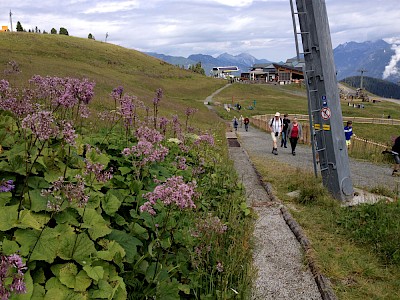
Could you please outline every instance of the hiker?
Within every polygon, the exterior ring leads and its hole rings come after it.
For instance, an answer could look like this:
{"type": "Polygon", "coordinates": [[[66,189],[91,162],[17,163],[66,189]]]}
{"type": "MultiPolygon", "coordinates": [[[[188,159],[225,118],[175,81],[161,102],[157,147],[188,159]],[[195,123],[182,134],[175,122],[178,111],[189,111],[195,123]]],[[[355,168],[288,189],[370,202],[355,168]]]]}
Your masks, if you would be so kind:
{"type": "Polygon", "coordinates": [[[249,118],[248,117],[244,118],[244,120],[245,130],[248,131],[249,123],[249,118]]]}
{"type": "Polygon", "coordinates": [[[271,136],[273,141],[273,147],[272,152],[274,155],[278,155],[277,146],[277,140],[278,140],[283,128],[283,122],[281,118],[280,117],[280,113],[278,112],[276,112],[274,116],[269,122],[269,128],[271,132],[271,136]]]}
{"type": "Polygon", "coordinates": [[[236,117],[236,115],[233,120],[233,126],[235,130],[236,131],[237,131],[238,125],[238,121],[236,117]]]}
{"type": "Polygon", "coordinates": [[[293,117],[293,122],[289,124],[287,132],[287,136],[288,136],[290,141],[292,153],[293,156],[297,155],[296,154],[295,150],[297,145],[298,140],[302,137],[302,127],[300,123],[298,123],[298,119],[295,117],[294,119],[293,117]]]}
{"type": "Polygon", "coordinates": [[[353,134],[352,121],[347,121],[347,123],[345,127],[344,128],[345,137],[346,141],[347,148],[349,149],[349,148],[351,144],[351,138],[353,134]]]}
{"type": "Polygon", "coordinates": [[[284,114],[283,123],[282,135],[281,140],[281,147],[284,146],[284,148],[287,148],[287,133],[288,127],[290,123],[290,119],[289,119],[287,114],[284,114]]]}
{"type": "Polygon", "coordinates": [[[241,115],[239,119],[240,127],[241,129],[242,127],[243,121],[244,119],[242,115],[241,115]]]}
{"type": "Polygon", "coordinates": [[[392,147],[392,152],[395,162],[395,164],[393,168],[392,176],[400,176],[400,136],[398,136],[394,141],[394,143],[392,147]]]}

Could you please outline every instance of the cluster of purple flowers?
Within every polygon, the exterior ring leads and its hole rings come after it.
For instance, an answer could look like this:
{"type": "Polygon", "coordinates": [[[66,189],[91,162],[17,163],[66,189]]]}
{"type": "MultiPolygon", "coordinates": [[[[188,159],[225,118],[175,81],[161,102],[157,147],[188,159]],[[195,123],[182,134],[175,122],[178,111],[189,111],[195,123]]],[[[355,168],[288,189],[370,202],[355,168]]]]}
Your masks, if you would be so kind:
{"type": "Polygon", "coordinates": [[[223,224],[221,220],[216,216],[213,216],[210,212],[207,217],[205,219],[201,219],[196,223],[196,227],[195,231],[192,232],[192,236],[195,237],[199,237],[208,236],[215,233],[218,234],[222,234],[226,232],[228,228],[227,225],[223,224]]]}
{"type": "Polygon", "coordinates": [[[150,192],[143,195],[143,198],[149,200],[140,207],[141,212],[147,212],[154,216],[157,212],[154,210],[154,206],[159,199],[163,204],[167,206],[174,205],[181,209],[197,208],[194,202],[194,198],[197,197],[196,188],[196,182],[185,183],[182,176],[175,176],[170,178],[164,183],[156,187],[153,192],[150,192]]]}
{"type": "Polygon", "coordinates": [[[43,77],[39,75],[36,75],[29,81],[37,87],[36,92],[38,97],[43,100],[48,99],[53,107],[61,106],[65,108],[71,108],[78,104],[88,105],[94,96],[94,89],[95,83],[91,82],[87,79],[81,79],[67,77],[65,78],[53,77],[49,76],[43,77]]]}
{"type": "Polygon", "coordinates": [[[4,179],[0,181],[0,192],[8,192],[14,189],[15,187],[13,180],[6,180],[4,179]]]}
{"type": "Polygon", "coordinates": [[[128,156],[132,155],[138,158],[141,158],[140,164],[144,165],[149,162],[163,161],[169,152],[168,148],[164,147],[161,142],[165,137],[155,129],[151,129],[145,126],[137,128],[136,135],[138,139],[138,144],[129,148],[125,148],[122,153],[123,155],[128,156]]]}
{"type": "Polygon", "coordinates": [[[134,117],[134,109],[135,107],[134,102],[136,99],[136,97],[127,95],[125,95],[119,99],[120,103],[119,111],[124,121],[124,124],[126,128],[130,126],[132,123],[134,117]]]}
{"type": "Polygon", "coordinates": [[[177,168],[180,170],[186,170],[188,166],[186,164],[186,158],[182,156],[178,156],[176,157],[177,163],[177,168]]]}
{"type": "Polygon", "coordinates": [[[1,254],[0,269],[0,299],[5,300],[9,299],[12,291],[18,294],[26,293],[26,287],[24,281],[24,275],[23,271],[26,270],[26,266],[22,261],[20,256],[16,254],[14,254],[7,256],[1,254]]]}
{"type": "Polygon", "coordinates": [[[206,134],[200,135],[193,144],[198,145],[202,142],[208,143],[210,146],[214,146],[215,144],[214,138],[211,134],[207,133],[206,134]]]}
{"type": "Polygon", "coordinates": [[[156,94],[154,98],[153,99],[153,103],[154,105],[158,105],[158,104],[161,100],[163,96],[163,90],[160,88],[156,90],[156,94]]]}
{"type": "Polygon", "coordinates": [[[47,111],[39,111],[39,112],[31,114],[25,117],[22,122],[22,128],[26,129],[30,129],[32,132],[39,140],[43,141],[57,136],[59,132],[59,128],[55,125],[55,121],[53,116],[51,112],[47,111]]]}
{"type": "Polygon", "coordinates": [[[52,196],[52,199],[48,199],[47,208],[52,211],[60,211],[64,199],[71,203],[77,203],[78,207],[82,207],[86,205],[89,199],[89,196],[85,194],[85,180],[79,175],[75,175],[76,183],[68,182],[62,177],[55,181],[49,189],[43,189],[41,193],[42,196],[47,197],[52,196]]]}
{"type": "Polygon", "coordinates": [[[99,163],[90,163],[86,158],[85,161],[85,169],[84,173],[85,175],[94,174],[97,181],[100,182],[104,183],[112,179],[113,175],[112,174],[112,168],[108,171],[104,171],[105,166],[99,163]]]}
{"type": "Polygon", "coordinates": [[[32,102],[32,97],[31,93],[27,92],[22,94],[22,99],[18,99],[18,91],[11,89],[8,81],[4,80],[0,80],[0,110],[8,111],[14,115],[18,117],[23,117],[30,113],[34,112],[34,106],[32,102]]]}
{"type": "Polygon", "coordinates": [[[62,134],[65,141],[67,143],[72,146],[74,146],[76,145],[75,140],[77,138],[77,134],[75,134],[75,130],[70,122],[64,121],[62,123],[63,130],[62,128],[62,134]]]}
{"type": "Polygon", "coordinates": [[[185,113],[187,117],[188,117],[195,114],[198,110],[199,109],[188,107],[187,106],[185,113]]]}

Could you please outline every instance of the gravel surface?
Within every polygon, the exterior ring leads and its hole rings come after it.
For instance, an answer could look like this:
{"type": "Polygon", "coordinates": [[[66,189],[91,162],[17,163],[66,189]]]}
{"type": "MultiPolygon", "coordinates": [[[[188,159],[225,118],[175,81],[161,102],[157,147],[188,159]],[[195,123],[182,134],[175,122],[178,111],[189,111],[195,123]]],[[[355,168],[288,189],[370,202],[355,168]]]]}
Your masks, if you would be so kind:
{"type": "Polygon", "coordinates": [[[248,204],[253,207],[258,216],[253,234],[255,245],[253,259],[258,272],[254,285],[251,299],[256,300],[279,299],[285,300],[290,299],[295,300],[300,299],[309,300],[321,298],[317,285],[310,270],[308,269],[301,246],[290,229],[287,225],[280,212],[280,204],[271,201],[268,194],[261,185],[257,175],[247,155],[242,147],[231,147],[229,150],[230,156],[234,162],[237,171],[246,189],[248,204]]]}

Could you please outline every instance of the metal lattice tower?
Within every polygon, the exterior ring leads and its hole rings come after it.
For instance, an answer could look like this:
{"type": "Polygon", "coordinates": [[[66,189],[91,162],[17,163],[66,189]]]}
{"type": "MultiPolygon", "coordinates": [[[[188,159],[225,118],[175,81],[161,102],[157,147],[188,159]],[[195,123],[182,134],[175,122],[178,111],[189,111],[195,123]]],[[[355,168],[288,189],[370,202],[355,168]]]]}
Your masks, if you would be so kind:
{"type": "Polygon", "coordinates": [[[315,163],[315,153],[319,154],[320,169],[324,185],[336,199],[344,201],[352,198],[354,193],[350,173],[348,155],[343,126],[343,122],[338,89],[328,20],[325,2],[324,0],[296,0],[297,12],[292,11],[292,15],[298,15],[300,31],[295,28],[295,34],[301,35],[305,63],[304,76],[307,88],[311,131],[315,138],[315,145],[313,145],[314,161],[315,163]]]}

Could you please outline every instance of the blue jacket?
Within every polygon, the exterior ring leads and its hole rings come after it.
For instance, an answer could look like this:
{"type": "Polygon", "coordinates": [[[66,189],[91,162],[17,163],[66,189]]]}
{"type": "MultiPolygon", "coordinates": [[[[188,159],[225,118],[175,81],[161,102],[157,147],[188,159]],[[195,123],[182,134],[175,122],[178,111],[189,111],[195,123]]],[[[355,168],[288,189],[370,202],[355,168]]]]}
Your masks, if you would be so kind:
{"type": "Polygon", "coordinates": [[[351,137],[353,134],[353,132],[352,127],[349,126],[345,126],[344,128],[345,138],[347,141],[351,139],[351,137]]]}

